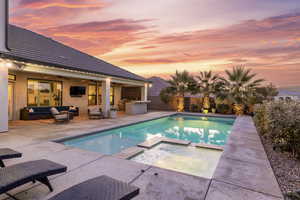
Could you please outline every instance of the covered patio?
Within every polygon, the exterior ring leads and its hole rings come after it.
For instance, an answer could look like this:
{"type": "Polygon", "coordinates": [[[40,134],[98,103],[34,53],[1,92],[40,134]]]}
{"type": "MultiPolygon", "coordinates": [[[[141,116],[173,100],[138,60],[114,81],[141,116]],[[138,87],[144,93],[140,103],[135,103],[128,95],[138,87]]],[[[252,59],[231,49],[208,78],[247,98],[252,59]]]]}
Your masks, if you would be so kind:
{"type": "MultiPolygon", "coordinates": [[[[110,117],[110,113],[117,110],[133,114],[139,113],[134,108],[143,106],[142,112],[147,113],[148,81],[144,78],[135,74],[65,45],[41,35],[13,25],[9,25],[7,20],[1,19],[0,24],[1,31],[0,44],[0,84],[1,100],[0,109],[2,113],[0,116],[0,132],[4,132],[8,131],[8,121],[52,118],[50,110],[54,106],[60,111],[76,111],[74,115],[82,118],[88,114],[90,109],[101,109],[105,118],[110,117]],[[126,103],[130,104],[126,110],[126,103]]],[[[1,1],[0,8],[7,14],[6,5],[6,1],[1,1]]]]}

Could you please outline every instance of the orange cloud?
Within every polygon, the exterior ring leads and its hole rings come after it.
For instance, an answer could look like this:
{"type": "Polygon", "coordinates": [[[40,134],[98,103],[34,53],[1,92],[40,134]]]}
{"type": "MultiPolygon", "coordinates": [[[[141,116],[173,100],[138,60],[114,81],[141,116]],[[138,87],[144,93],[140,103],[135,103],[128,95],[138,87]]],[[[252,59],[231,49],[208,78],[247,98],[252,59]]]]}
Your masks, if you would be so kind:
{"type": "Polygon", "coordinates": [[[39,30],[39,32],[52,38],[93,55],[97,55],[109,52],[113,49],[117,48],[124,44],[129,42],[138,40],[142,38],[144,34],[142,31],[148,29],[142,23],[149,20],[136,20],[118,19],[116,20],[103,21],[99,21],[84,23],[72,24],[55,27],[44,29],[39,30]]]}
{"type": "Polygon", "coordinates": [[[21,9],[25,8],[34,9],[43,9],[53,7],[73,8],[102,8],[106,5],[102,2],[100,2],[96,0],[82,0],[78,1],[62,0],[21,0],[19,4],[19,8],[21,9]]]}
{"type": "MultiPolygon", "coordinates": [[[[300,75],[300,71],[295,68],[300,65],[300,13],[289,14],[258,20],[249,20],[228,26],[210,29],[201,28],[183,32],[170,32],[160,33],[160,26],[150,20],[135,20],[131,18],[112,18],[104,15],[105,20],[100,21],[90,17],[92,11],[104,11],[108,5],[106,0],[19,0],[19,4],[13,13],[11,23],[33,30],[80,50],[105,59],[109,62],[129,69],[134,72],[148,76],[158,74],[163,70],[165,75],[172,73],[177,69],[185,69],[194,72],[214,66],[213,70],[220,70],[236,64],[242,64],[250,67],[266,76],[271,75],[270,80],[285,81],[289,84],[296,82],[296,77],[300,75]],[[284,74],[292,76],[291,80],[279,76],[284,74]],[[269,73],[272,69],[276,72],[269,73]],[[293,71],[292,75],[289,70],[293,71]]],[[[99,18],[102,18],[101,12],[99,12],[99,18]]],[[[105,15],[111,14],[108,10],[105,15]]]]}

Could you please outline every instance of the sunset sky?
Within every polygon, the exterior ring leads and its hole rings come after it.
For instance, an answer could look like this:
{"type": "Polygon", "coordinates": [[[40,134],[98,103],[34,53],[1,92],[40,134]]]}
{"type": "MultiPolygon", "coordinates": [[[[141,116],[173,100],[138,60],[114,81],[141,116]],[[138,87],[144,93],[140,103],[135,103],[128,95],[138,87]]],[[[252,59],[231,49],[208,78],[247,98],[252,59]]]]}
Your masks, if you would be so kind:
{"type": "Polygon", "coordinates": [[[187,70],[192,73],[210,69],[219,73],[235,65],[244,65],[251,68],[266,80],[274,82],[278,86],[291,86],[300,85],[300,0],[153,0],[17,0],[10,0],[10,23],[29,29],[47,36],[80,50],[105,60],[111,63],[143,76],[149,77],[154,75],[166,77],[178,70],[187,70]]]}

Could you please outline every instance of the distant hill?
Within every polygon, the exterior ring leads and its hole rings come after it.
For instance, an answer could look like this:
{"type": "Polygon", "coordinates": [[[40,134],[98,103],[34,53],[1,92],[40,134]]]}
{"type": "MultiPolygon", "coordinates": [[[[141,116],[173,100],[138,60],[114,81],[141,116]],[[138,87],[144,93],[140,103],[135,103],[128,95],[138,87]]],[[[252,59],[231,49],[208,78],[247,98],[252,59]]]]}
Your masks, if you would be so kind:
{"type": "Polygon", "coordinates": [[[300,88],[299,86],[296,86],[292,87],[280,88],[278,89],[279,93],[278,95],[281,96],[298,96],[300,99],[300,88]]]}
{"type": "Polygon", "coordinates": [[[162,89],[163,89],[169,86],[169,83],[165,80],[159,77],[152,77],[148,79],[148,80],[152,82],[152,86],[153,87],[149,88],[149,96],[159,96],[162,89]]]}

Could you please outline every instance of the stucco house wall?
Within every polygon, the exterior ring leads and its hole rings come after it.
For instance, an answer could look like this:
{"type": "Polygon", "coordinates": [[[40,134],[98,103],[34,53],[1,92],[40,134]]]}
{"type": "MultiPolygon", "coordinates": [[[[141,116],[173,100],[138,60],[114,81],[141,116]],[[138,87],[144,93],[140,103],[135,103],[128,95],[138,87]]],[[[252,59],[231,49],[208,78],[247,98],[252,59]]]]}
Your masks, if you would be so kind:
{"type": "MultiPolygon", "coordinates": [[[[88,105],[88,86],[91,82],[87,80],[75,79],[60,77],[48,75],[44,75],[35,73],[27,73],[18,71],[11,73],[16,75],[16,80],[14,83],[14,110],[13,119],[16,120],[20,119],[20,110],[25,107],[27,107],[27,85],[28,79],[37,79],[57,81],[61,81],[63,86],[62,105],[65,106],[74,106],[79,107],[80,115],[84,115],[87,114],[89,106],[88,105]],[[70,97],[70,86],[82,86],[86,87],[86,94],[80,97],[70,97]]],[[[115,97],[114,100],[114,104],[117,105],[121,97],[121,86],[116,86],[114,92],[115,97]]]]}

